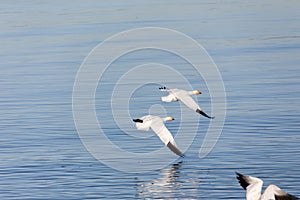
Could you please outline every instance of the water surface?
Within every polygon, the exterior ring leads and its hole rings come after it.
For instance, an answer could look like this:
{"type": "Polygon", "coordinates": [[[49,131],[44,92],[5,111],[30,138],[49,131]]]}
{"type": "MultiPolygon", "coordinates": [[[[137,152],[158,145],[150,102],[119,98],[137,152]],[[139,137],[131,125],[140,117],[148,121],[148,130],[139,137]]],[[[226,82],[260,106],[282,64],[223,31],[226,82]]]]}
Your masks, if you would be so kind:
{"type": "MultiPolygon", "coordinates": [[[[299,57],[300,45],[298,1],[242,1],[209,1],[205,2],[191,1],[170,3],[157,1],[146,2],[132,1],[128,2],[72,1],[46,2],[32,1],[0,1],[1,28],[0,39],[1,44],[0,105],[0,137],[0,195],[1,199],[177,199],[244,199],[244,192],[235,179],[234,170],[263,178],[266,185],[273,183],[293,194],[300,196],[299,190],[300,180],[299,118],[300,96],[299,90],[300,78],[299,57]],[[97,44],[113,34],[132,28],[139,28],[146,26],[155,26],[175,29],[188,35],[203,45],[216,63],[222,75],[227,95],[227,114],[226,121],[221,137],[213,150],[205,159],[199,159],[198,155],[199,147],[209,124],[208,120],[201,118],[200,127],[193,143],[186,153],[186,158],[177,161],[162,169],[140,174],[119,172],[100,163],[89,154],[79,139],[73,120],[72,111],[72,90],[77,71],[84,58],[97,44]]],[[[133,66],[154,60],[161,63],[180,68],[196,89],[203,90],[205,94],[198,99],[202,106],[210,111],[210,100],[203,78],[186,69],[187,64],[178,58],[164,53],[150,51],[130,55],[120,59],[115,64],[126,66],[133,66]]],[[[144,95],[140,91],[136,93],[135,105],[131,108],[132,115],[144,114],[151,102],[160,103],[157,99],[161,94],[151,90],[157,86],[152,84],[145,86],[144,95]]],[[[154,137],[150,137],[151,146],[130,149],[132,140],[126,136],[124,147],[131,151],[138,152],[158,148],[162,144],[154,137]]],[[[113,120],[106,120],[105,125],[111,139],[117,143],[121,133],[113,120]]],[[[109,89],[103,90],[99,87],[96,95],[97,101],[110,96],[109,89]]],[[[110,108],[97,105],[98,116],[110,114],[110,108]]],[[[110,79],[106,79],[108,88],[113,87],[118,74],[110,79]]],[[[173,132],[177,132],[179,121],[167,126],[173,132]]],[[[175,103],[171,105],[162,104],[171,110],[180,105],[175,103]]]]}

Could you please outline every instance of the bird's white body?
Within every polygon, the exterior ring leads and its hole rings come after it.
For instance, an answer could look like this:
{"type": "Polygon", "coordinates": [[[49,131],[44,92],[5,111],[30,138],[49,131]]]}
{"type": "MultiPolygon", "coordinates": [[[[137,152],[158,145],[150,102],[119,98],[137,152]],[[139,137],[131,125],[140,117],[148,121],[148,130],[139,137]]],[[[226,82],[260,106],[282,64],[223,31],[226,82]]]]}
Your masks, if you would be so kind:
{"type": "Polygon", "coordinates": [[[135,124],[137,129],[139,130],[148,131],[149,131],[151,126],[152,120],[153,118],[154,120],[154,116],[149,115],[145,116],[144,116],[139,119],[143,120],[143,123],[137,123],[135,124]]]}
{"type": "Polygon", "coordinates": [[[182,154],[177,146],[173,137],[169,130],[168,130],[164,124],[166,121],[170,121],[175,119],[172,117],[161,118],[161,117],[151,115],[147,115],[137,119],[139,120],[137,123],[137,120],[133,120],[136,122],[136,128],[139,130],[147,131],[151,129],[152,129],[164,144],[169,147],[172,151],[178,155],[183,156],[183,154],[182,154]]]}
{"type": "Polygon", "coordinates": [[[290,200],[294,200],[298,199],[297,197],[293,196],[282,190],[278,187],[275,185],[269,185],[266,189],[262,195],[262,191],[263,181],[260,179],[255,177],[249,176],[244,175],[237,173],[237,178],[239,181],[241,185],[246,191],[246,200],[276,200],[281,199],[290,200]]]}
{"type": "Polygon", "coordinates": [[[215,118],[207,115],[196,102],[192,97],[193,95],[197,95],[202,93],[198,90],[189,91],[178,89],[168,89],[165,87],[160,88],[161,91],[164,91],[169,93],[169,95],[167,96],[162,97],[161,100],[164,102],[180,101],[184,104],[189,108],[206,117],[211,119],[215,118]]]}
{"type": "Polygon", "coordinates": [[[201,110],[200,106],[199,106],[191,96],[194,95],[199,94],[201,93],[197,90],[193,91],[189,91],[178,89],[165,89],[160,91],[164,91],[169,92],[169,95],[161,98],[163,102],[181,101],[183,103],[188,107],[193,110],[196,111],[197,109],[201,110]]]}

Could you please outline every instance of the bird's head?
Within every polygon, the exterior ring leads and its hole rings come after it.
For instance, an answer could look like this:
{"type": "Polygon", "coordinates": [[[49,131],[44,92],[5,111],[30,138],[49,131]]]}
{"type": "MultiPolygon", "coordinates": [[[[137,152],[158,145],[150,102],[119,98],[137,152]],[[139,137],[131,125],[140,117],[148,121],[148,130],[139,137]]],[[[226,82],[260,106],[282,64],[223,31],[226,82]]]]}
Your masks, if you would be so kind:
{"type": "Polygon", "coordinates": [[[170,116],[165,118],[164,117],[164,121],[171,121],[175,120],[174,117],[170,116]]]}
{"type": "Polygon", "coordinates": [[[193,94],[198,95],[202,93],[198,90],[194,90],[193,93],[193,94]]]}

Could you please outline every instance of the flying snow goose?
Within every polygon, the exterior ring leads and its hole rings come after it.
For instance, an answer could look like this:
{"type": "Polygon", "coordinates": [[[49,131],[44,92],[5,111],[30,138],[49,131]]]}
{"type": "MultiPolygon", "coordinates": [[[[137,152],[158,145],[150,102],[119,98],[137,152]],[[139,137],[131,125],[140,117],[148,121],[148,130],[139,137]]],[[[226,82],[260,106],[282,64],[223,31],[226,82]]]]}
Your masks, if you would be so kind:
{"type": "Polygon", "coordinates": [[[214,119],[214,117],[208,116],[200,107],[191,96],[200,94],[202,93],[198,90],[189,91],[177,89],[168,89],[165,87],[159,87],[160,91],[164,91],[169,92],[169,95],[161,98],[163,102],[181,101],[184,104],[191,109],[204,116],[211,119],[214,119]]]}
{"type": "Polygon", "coordinates": [[[147,115],[137,119],[132,119],[135,123],[138,130],[142,130],[147,131],[151,128],[157,135],[164,144],[172,151],[176,154],[182,157],[184,156],[177,146],[173,137],[169,130],[168,130],[164,124],[167,121],[171,121],[175,119],[172,117],[167,117],[163,118],[156,116],[151,115],[147,115]]]}
{"type": "Polygon", "coordinates": [[[262,190],[263,182],[262,180],[258,178],[245,175],[236,172],[236,177],[239,181],[240,185],[246,190],[246,200],[298,200],[298,198],[285,192],[275,185],[269,185],[266,189],[263,194],[261,194],[262,190]]]}

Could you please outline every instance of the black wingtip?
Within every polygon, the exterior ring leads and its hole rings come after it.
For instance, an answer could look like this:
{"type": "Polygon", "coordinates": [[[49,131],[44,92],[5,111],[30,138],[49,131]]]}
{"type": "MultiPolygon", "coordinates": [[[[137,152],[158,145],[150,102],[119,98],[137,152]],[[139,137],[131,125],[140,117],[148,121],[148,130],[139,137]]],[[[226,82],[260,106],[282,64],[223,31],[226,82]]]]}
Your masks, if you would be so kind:
{"type": "Polygon", "coordinates": [[[205,117],[206,117],[210,119],[214,119],[216,117],[212,117],[206,114],[206,113],[199,109],[197,109],[196,112],[204,116],[205,117]]]}
{"type": "Polygon", "coordinates": [[[244,175],[236,171],[235,174],[236,174],[236,178],[240,181],[244,175]]]}
{"type": "Polygon", "coordinates": [[[167,144],[167,147],[177,155],[181,157],[185,156],[184,155],[177,147],[178,146],[176,146],[170,142],[167,144]]]}
{"type": "Polygon", "coordinates": [[[299,200],[299,198],[290,194],[287,193],[287,194],[283,196],[277,195],[275,193],[275,199],[278,200],[299,200]]]}
{"type": "Polygon", "coordinates": [[[236,173],[236,177],[240,184],[242,188],[246,190],[246,188],[247,188],[249,184],[246,180],[244,175],[238,172],[234,172],[236,173]]]}
{"type": "Polygon", "coordinates": [[[139,123],[143,123],[143,120],[139,119],[133,119],[134,122],[139,123]]]}
{"type": "Polygon", "coordinates": [[[244,176],[242,174],[236,171],[235,170],[235,174],[238,176],[244,176]]]}

